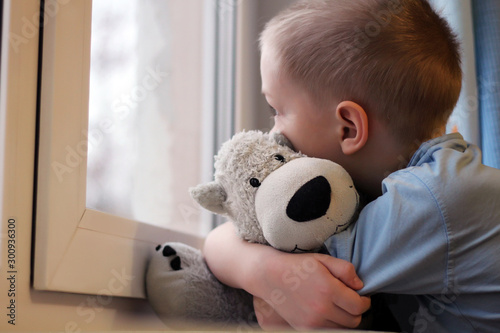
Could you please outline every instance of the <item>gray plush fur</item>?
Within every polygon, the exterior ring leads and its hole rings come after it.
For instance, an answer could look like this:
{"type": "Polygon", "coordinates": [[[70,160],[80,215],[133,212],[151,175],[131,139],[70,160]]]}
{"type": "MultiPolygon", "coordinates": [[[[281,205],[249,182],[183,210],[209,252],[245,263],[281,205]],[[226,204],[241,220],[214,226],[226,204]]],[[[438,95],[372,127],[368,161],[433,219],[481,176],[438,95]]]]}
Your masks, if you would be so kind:
{"type": "MultiPolygon", "coordinates": [[[[310,158],[312,165],[306,160],[296,163],[303,170],[292,166],[290,173],[285,170],[273,178],[275,183],[265,185],[268,176],[289,162],[297,159],[309,159],[302,154],[295,152],[287,139],[281,134],[269,134],[258,131],[240,132],[222,146],[215,159],[214,181],[190,189],[191,196],[203,207],[213,212],[228,217],[233,223],[240,237],[250,242],[269,244],[265,237],[261,223],[265,228],[265,233],[279,244],[278,248],[288,251],[294,252],[298,244],[307,244],[310,250],[316,249],[331,235],[344,229],[356,213],[358,197],[348,174],[339,166],[332,162],[310,158]],[[303,173],[308,177],[325,176],[333,193],[328,197],[329,207],[324,216],[316,216],[310,221],[298,223],[285,215],[286,205],[298,190],[312,178],[299,179],[303,173]],[[281,205],[260,205],[263,209],[277,211],[257,214],[256,209],[256,196],[261,186],[255,185],[262,185],[261,202],[271,202],[278,196],[284,198],[281,205]],[[301,237],[284,237],[276,234],[286,229],[293,235],[295,228],[301,237]],[[279,218],[281,226],[275,227],[271,224],[279,218]],[[262,222],[257,219],[257,215],[262,216],[262,222]],[[280,194],[272,190],[279,188],[280,194]],[[316,165],[322,165],[316,171],[316,165]],[[294,243],[289,245],[287,239],[294,243]]],[[[219,282],[209,270],[199,250],[180,243],[165,243],[157,248],[149,264],[146,276],[146,288],[149,301],[162,320],[169,326],[179,319],[183,320],[218,324],[255,323],[251,294],[228,287],[219,282]]]]}
{"type": "Polygon", "coordinates": [[[151,259],[147,279],[147,291],[149,300],[159,317],[169,326],[186,323],[176,321],[182,320],[193,323],[229,323],[250,322],[254,321],[251,295],[242,290],[231,288],[219,282],[209,270],[199,250],[182,243],[171,242],[163,245],[151,259]],[[162,254],[164,247],[174,248],[177,254],[166,257],[162,254]],[[181,257],[183,269],[173,270],[171,263],[181,257]]]}
{"type": "Polygon", "coordinates": [[[191,196],[204,208],[227,217],[235,224],[239,236],[247,241],[267,244],[255,214],[255,195],[258,188],[250,186],[250,179],[255,178],[262,182],[269,174],[285,164],[275,158],[278,154],[284,157],[287,162],[305,155],[293,151],[284,136],[279,134],[270,135],[259,131],[249,131],[235,134],[232,139],[224,143],[215,158],[215,168],[214,181],[207,184],[202,184],[190,189],[191,196]]]}

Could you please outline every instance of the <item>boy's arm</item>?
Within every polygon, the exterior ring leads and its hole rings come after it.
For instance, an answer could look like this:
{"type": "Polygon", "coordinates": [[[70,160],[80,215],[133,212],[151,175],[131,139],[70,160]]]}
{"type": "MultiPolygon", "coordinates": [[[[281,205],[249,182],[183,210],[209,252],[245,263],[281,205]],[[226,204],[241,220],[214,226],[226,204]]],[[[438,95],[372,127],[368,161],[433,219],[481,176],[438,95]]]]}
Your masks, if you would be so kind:
{"type": "Polygon", "coordinates": [[[279,251],[269,246],[245,242],[236,235],[233,225],[229,222],[213,230],[208,236],[205,243],[204,254],[208,265],[216,277],[222,282],[230,286],[243,289],[255,296],[264,300],[275,309],[277,313],[294,328],[327,327],[356,327],[361,322],[361,316],[370,306],[369,298],[359,296],[354,290],[360,289],[363,285],[357,276],[353,266],[348,262],[325,255],[317,254],[292,254],[279,251]]]}
{"type": "MultiPolygon", "coordinates": [[[[427,177],[423,178],[413,170],[403,170],[388,177],[383,182],[384,194],[364,207],[355,223],[342,232],[332,237],[329,249],[335,257],[349,261],[353,264],[358,275],[363,279],[364,287],[359,293],[363,295],[377,293],[416,295],[431,294],[441,294],[454,286],[453,279],[454,256],[459,252],[456,244],[466,244],[466,240],[458,241],[457,230],[466,230],[461,226],[457,229],[459,217],[450,217],[454,213],[445,202],[454,196],[463,196],[465,185],[457,185],[460,189],[441,190],[437,193],[432,190],[443,186],[440,181],[427,177]],[[449,243],[451,239],[455,244],[449,243]]],[[[429,172],[433,178],[444,177],[440,172],[429,172]]],[[[462,184],[458,179],[453,183],[462,184]]]]}

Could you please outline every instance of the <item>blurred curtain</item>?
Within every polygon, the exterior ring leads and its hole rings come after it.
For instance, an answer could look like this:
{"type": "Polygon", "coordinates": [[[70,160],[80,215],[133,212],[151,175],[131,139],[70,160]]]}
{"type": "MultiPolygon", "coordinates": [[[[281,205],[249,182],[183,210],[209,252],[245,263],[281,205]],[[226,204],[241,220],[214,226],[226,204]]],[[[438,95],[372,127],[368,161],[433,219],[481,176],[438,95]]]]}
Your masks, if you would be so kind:
{"type": "Polygon", "coordinates": [[[461,94],[456,107],[449,119],[447,127],[447,132],[460,132],[467,141],[480,146],[480,135],[477,82],[476,77],[474,31],[471,0],[431,0],[431,3],[435,8],[449,23],[451,28],[457,35],[461,43],[461,54],[463,77],[461,94]]]}
{"type": "Polygon", "coordinates": [[[477,78],[479,97],[478,101],[481,129],[481,141],[483,152],[483,160],[484,164],[500,169],[500,0],[473,0],[472,5],[475,39],[475,49],[477,78]]]}

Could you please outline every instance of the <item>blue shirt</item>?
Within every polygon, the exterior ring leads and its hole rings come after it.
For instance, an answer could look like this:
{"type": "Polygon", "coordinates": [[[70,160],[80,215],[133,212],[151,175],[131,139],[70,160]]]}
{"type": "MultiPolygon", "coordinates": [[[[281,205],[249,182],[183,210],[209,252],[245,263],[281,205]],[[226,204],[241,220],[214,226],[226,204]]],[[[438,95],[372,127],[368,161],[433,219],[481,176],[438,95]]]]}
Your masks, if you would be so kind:
{"type": "Polygon", "coordinates": [[[477,147],[464,141],[460,134],[449,134],[424,143],[413,156],[407,168],[391,173],[382,183],[382,195],[367,205],[361,212],[358,220],[345,231],[331,238],[331,254],[337,257],[352,262],[364,284],[361,294],[385,293],[416,296],[420,307],[418,312],[405,319],[411,321],[416,332],[500,332],[500,170],[484,166],[481,162],[481,152],[477,147]]]}

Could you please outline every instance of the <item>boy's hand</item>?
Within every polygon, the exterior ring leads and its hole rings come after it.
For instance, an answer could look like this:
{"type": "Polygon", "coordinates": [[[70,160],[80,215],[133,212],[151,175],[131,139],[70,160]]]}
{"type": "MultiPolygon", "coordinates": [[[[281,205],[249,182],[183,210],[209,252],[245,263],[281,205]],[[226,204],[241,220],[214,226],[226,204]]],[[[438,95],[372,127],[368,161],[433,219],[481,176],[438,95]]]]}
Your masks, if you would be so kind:
{"type": "Polygon", "coordinates": [[[327,255],[313,254],[299,254],[277,253],[277,257],[266,261],[267,273],[264,277],[267,288],[265,302],[261,299],[255,299],[254,304],[257,317],[262,328],[267,329],[291,327],[298,329],[321,328],[356,328],[360,323],[362,314],[370,308],[370,298],[360,296],[353,290],[360,290],[363,285],[356,274],[353,265],[348,262],[327,255]]]}
{"type": "Polygon", "coordinates": [[[319,327],[341,327],[356,328],[361,321],[361,316],[370,306],[370,299],[359,295],[354,291],[361,289],[363,285],[357,276],[353,265],[346,261],[322,254],[293,254],[279,251],[269,246],[246,242],[240,239],[236,234],[232,223],[226,223],[211,231],[205,241],[204,254],[209,268],[220,281],[232,287],[244,289],[255,296],[265,300],[276,312],[275,314],[261,303],[257,305],[264,327],[274,326],[286,322],[296,329],[319,327]],[[267,318],[262,317],[266,313],[270,314],[267,318]]]}

